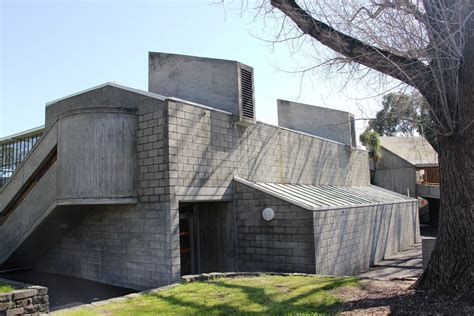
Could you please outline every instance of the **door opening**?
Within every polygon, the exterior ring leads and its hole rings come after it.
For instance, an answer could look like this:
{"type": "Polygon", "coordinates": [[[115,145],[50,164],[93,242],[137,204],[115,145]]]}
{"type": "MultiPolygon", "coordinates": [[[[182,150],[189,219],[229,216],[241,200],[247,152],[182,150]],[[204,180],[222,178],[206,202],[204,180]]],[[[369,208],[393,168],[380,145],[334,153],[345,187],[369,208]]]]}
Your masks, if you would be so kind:
{"type": "Polygon", "coordinates": [[[180,217],[179,226],[181,266],[181,275],[195,274],[211,272],[216,272],[235,271],[235,247],[233,225],[233,206],[232,202],[200,202],[198,203],[180,203],[179,210],[180,217]]]}

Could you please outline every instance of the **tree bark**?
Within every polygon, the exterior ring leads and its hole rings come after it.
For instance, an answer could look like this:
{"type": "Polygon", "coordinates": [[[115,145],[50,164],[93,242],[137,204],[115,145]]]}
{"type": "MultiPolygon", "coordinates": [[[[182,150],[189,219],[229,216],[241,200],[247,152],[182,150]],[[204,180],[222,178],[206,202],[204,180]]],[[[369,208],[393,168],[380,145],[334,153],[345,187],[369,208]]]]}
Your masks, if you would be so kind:
{"type": "Polygon", "coordinates": [[[425,0],[426,23],[431,24],[432,58],[430,65],[426,66],[418,60],[408,59],[366,44],[334,29],[328,25],[315,19],[297,4],[296,0],[271,0],[271,4],[280,10],[296,24],[301,31],[328,47],[354,61],[402,81],[417,88],[426,98],[430,105],[432,118],[441,128],[437,131],[441,202],[439,228],[437,242],[427,269],[417,283],[418,289],[433,291],[474,301],[474,136],[474,0],[459,1],[455,0],[425,0]],[[450,35],[464,44],[462,56],[452,55],[452,43],[445,39],[450,35]],[[459,16],[468,18],[460,24],[453,23],[449,18],[459,16]]]}
{"type": "Polygon", "coordinates": [[[439,143],[440,185],[440,217],[436,244],[426,271],[418,281],[417,288],[421,290],[432,291],[450,296],[460,296],[461,298],[474,300],[474,232],[473,227],[474,217],[474,134],[471,130],[463,135],[442,138],[439,143]]]}
{"type": "MultiPolygon", "coordinates": [[[[417,283],[418,288],[424,290],[433,290],[453,296],[460,296],[469,300],[474,304],[474,19],[469,19],[467,23],[466,34],[466,44],[463,51],[462,65],[458,74],[460,85],[460,102],[461,116],[458,133],[449,137],[443,136],[438,136],[438,157],[440,169],[440,216],[437,241],[427,269],[417,283]]],[[[471,12],[474,12],[474,7],[470,7],[471,12]]]]}

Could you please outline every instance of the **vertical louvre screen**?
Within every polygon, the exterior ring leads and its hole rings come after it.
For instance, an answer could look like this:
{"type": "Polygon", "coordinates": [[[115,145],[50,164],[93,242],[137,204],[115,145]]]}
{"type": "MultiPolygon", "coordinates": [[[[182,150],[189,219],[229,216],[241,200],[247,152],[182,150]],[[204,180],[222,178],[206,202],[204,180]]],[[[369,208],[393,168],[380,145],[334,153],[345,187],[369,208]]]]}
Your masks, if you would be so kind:
{"type": "Polygon", "coordinates": [[[253,88],[253,77],[252,72],[241,68],[241,89],[242,109],[242,113],[243,117],[247,118],[254,119],[255,115],[254,111],[253,88]]]}

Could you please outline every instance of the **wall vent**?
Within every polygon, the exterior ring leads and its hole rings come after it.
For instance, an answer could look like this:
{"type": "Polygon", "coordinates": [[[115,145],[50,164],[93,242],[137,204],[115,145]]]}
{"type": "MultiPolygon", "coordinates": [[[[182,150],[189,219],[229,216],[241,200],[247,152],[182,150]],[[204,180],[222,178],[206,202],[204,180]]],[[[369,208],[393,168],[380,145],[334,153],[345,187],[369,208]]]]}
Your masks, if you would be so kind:
{"type": "Polygon", "coordinates": [[[239,120],[235,123],[245,124],[243,125],[251,124],[255,124],[255,108],[254,91],[254,87],[253,68],[240,64],[239,71],[239,75],[240,79],[239,86],[240,97],[239,104],[239,120]]]}
{"type": "Polygon", "coordinates": [[[254,120],[254,113],[253,90],[253,78],[251,72],[241,68],[241,84],[242,88],[241,90],[242,106],[242,110],[243,116],[254,120]]]}

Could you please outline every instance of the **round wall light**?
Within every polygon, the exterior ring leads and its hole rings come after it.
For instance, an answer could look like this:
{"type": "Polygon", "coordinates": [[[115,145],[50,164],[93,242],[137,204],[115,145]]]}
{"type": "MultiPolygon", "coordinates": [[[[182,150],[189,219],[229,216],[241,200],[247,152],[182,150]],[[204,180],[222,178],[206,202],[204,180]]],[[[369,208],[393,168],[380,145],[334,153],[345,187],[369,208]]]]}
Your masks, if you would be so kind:
{"type": "Polygon", "coordinates": [[[274,217],[275,213],[273,209],[271,208],[265,208],[262,212],[262,216],[264,220],[269,221],[271,221],[274,217]]]}

